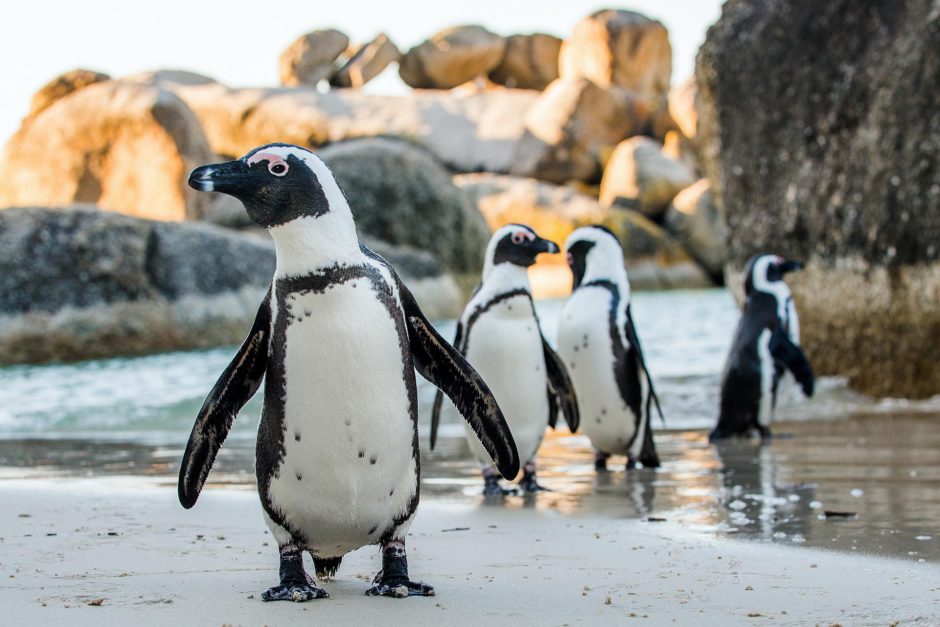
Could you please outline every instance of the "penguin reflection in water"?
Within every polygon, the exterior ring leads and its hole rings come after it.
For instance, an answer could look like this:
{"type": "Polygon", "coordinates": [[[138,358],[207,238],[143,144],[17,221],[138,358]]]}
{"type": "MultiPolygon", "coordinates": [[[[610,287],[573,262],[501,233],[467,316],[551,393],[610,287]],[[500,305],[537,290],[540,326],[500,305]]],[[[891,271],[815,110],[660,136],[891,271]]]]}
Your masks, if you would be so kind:
{"type": "Polygon", "coordinates": [[[492,392],[464,358],[434,330],[394,271],[383,259],[360,244],[347,200],[328,168],[310,151],[292,145],[274,144],[258,148],[236,161],[197,168],[190,176],[190,185],[198,190],[227,193],[242,201],[251,219],[268,229],[276,245],[277,261],[272,285],[261,304],[249,335],[210,393],[198,415],[181,463],[179,498],[185,508],[192,508],[237,413],[267,378],[256,452],[257,481],[264,516],[280,550],[280,584],[264,592],[262,599],[303,601],[328,596],[303,569],[303,551],[311,552],[318,578],[334,575],[344,554],[367,545],[381,545],[383,566],[366,594],[398,597],[433,594],[433,587],[409,580],[404,540],[416,510],[419,494],[419,459],[415,370],[447,393],[474,430],[501,473],[510,478],[518,473],[519,460],[513,439],[492,392]]]}
{"type": "MultiPolygon", "coordinates": [[[[458,322],[454,344],[490,385],[511,429],[521,459],[525,463],[520,488],[526,494],[545,489],[537,483],[535,457],[544,435],[546,423],[554,429],[560,412],[573,433],[578,428],[578,412],[573,390],[564,365],[542,335],[531,295],[527,271],[541,253],[559,253],[558,245],[540,237],[529,226],[511,224],[498,229],[492,237],[487,248],[481,284],[465,308],[458,322]]],[[[473,433],[468,428],[467,439],[473,453],[481,463],[485,496],[498,496],[512,493],[499,485],[499,473],[473,433]]],[[[438,391],[432,412],[431,449],[435,447],[442,406],[443,394],[438,391]]]]}
{"type": "Polygon", "coordinates": [[[631,311],[631,292],[620,243],[612,232],[600,225],[577,228],[570,236],[565,245],[569,264],[573,274],[573,292],[562,308],[558,330],[558,350],[574,384],[581,418],[581,428],[596,450],[595,466],[598,471],[607,470],[607,461],[611,454],[627,455],[627,468],[634,468],[638,462],[645,467],[658,467],[660,463],[653,440],[651,417],[652,404],[659,410],[659,403],[644,357],[631,311]]]}
{"type": "Polygon", "coordinates": [[[763,437],[769,437],[779,383],[787,368],[792,372],[806,396],[812,396],[814,388],[814,376],[809,362],[799,346],[799,323],[791,292],[783,278],[786,273],[802,269],[803,264],[773,255],[757,255],[749,260],[746,266],[745,293],[746,298],[741,318],[736,331],[722,381],[719,420],[709,439],[713,441],[734,436],[747,436],[755,429],[763,437]]]}

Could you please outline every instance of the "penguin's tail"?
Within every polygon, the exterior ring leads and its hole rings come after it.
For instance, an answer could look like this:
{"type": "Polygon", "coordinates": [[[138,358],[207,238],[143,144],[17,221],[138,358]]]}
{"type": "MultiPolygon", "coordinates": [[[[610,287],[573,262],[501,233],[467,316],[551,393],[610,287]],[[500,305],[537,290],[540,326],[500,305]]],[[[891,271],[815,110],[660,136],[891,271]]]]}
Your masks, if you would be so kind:
{"type": "Polygon", "coordinates": [[[324,558],[314,557],[313,558],[316,576],[320,579],[331,579],[337,571],[342,561],[342,556],[339,557],[324,558]]]}

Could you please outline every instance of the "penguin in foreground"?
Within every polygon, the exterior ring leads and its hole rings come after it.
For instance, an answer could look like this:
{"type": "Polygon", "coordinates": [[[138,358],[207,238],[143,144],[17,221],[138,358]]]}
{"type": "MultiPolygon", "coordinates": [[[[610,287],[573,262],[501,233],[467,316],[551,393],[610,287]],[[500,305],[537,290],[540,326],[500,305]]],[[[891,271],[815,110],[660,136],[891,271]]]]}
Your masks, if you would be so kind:
{"type": "MultiPolygon", "coordinates": [[[[489,384],[507,420],[524,466],[520,487],[525,494],[544,489],[537,483],[535,457],[544,435],[546,424],[554,428],[560,411],[572,432],[578,429],[578,413],[573,388],[564,365],[542,335],[531,294],[527,271],[541,253],[555,254],[559,252],[558,244],[542,238],[528,226],[512,223],[497,230],[488,244],[481,284],[465,308],[458,322],[454,344],[489,384]]],[[[467,437],[471,450],[481,463],[484,482],[484,495],[492,496],[512,493],[499,485],[499,474],[487,454],[468,428],[467,437]]],[[[432,410],[431,449],[435,447],[443,397],[439,390],[432,410]]]]}
{"type": "Polygon", "coordinates": [[[658,467],[660,463],[653,441],[651,411],[653,403],[662,417],[658,399],[644,357],[631,312],[631,292],[621,246],[616,236],[604,227],[596,225],[575,229],[565,244],[568,262],[573,274],[573,293],[565,303],[560,315],[558,331],[558,352],[567,368],[576,391],[583,433],[590,439],[596,451],[595,468],[600,471],[606,470],[608,457],[613,454],[626,454],[628,470],[639,462],[644,467],[658,467]]]}
{"type": "Polygon", "coordinates": [[[773,419],[778,385],[787,368],[792,372],[807,397],[812,396],[814,388],[814,376],[809,362],[799,346],[799,323],[791,292],[783,278],[786,273],[803,268],[803,264],[773,255],[757,255],[749,260],[746,266],[745,297],[743,312],[736,331],[722,381],[719,421],[709,437],[710,441],[736,436],[748,436],[754,429],[764,438],[771,436],[769,425],[773,419]]]}
{"type": "Polygon", "coordinates": [[[344,554],[367,545],[381,545],[382,567],[366,594],[396,597],[433,595],[433,587],[409,580],[404,540],[419,502],[419,458],[415,369],[450,396],[504,476],[515,477],[520,463],[510,431],[490,390],[464,358],[433,329],[396,273],[383,259],[360,244],[347,200],[328,167],[311,151],[287,144],[272,144],[255,149],[236,161],[196,168],[188,181],[196,190],[222,192],[242,200],[252,220],[268,229],[276,245],[277,261],[273,280],[248,336],[211,391],[197,417],[180,468],[179,497],[183,507],[192,508],[238,411],[266,380],[256,453],[258,489],[266,522],[279,546],[281,583],[263,592],[262,599],[304,601],[328,596],[303,569],[303,551],[311,552],[318,577],[333,576],[344,554]]]}

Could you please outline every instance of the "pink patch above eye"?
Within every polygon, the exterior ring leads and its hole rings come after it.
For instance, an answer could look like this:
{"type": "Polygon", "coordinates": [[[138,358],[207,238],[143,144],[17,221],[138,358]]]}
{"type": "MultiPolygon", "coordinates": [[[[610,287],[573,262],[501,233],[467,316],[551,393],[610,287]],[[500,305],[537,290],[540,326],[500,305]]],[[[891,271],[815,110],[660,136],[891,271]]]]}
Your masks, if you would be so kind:
{"type": "Polygon", "coordinates": [[[280,163],[286,166],[286,162],[279,156],[275,154],[266,152],[258,152],[251,156],[246,163],[250,166],[263,161],[268,161],[268,166],[269,168],[276,164],[280,163]]]}
{"type": "Polygon", "coordinates": [[[527,231],[514,231],[511,238],[514,244],[520,244],[526,241],[534,241],[535,237],[533,234],[527,231]]]}

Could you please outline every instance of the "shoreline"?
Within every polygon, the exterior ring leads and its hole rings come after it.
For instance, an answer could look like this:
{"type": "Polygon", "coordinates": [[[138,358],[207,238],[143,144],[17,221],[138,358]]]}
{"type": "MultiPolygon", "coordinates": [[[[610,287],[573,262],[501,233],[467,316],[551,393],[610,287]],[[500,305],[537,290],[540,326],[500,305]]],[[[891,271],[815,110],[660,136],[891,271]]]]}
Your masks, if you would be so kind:
{"type": "Polygon", "coordinates": [[[551,510],[423,500],[408,540],[412,576],[436,586],[437,597],[399,600],[366,598],[363,593],[380,564],[377,549],[364,548],[347,555],[335,580],[323,584],[333,598],[301,604],[260,602],[260,592],[277,581],[277,554],[253,491],[208,488],[193,511],[180,508],[174,490],[147,479],[0,480],[0,497],[7,504],[0,518],[1,577],[0,601],[20,624],[127,624],[147,612],[146,624],[283,624],[316,618],[335,624],[475,624],[490,618],[522,624],[621,624],[634,618],[655,624],[695,622],[801,624],[811,622],[935,624],[940,620],[940,565],[706,536],[671,522],[656,523],[588,513],[562,514],[551,510]]]}

